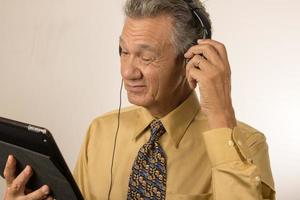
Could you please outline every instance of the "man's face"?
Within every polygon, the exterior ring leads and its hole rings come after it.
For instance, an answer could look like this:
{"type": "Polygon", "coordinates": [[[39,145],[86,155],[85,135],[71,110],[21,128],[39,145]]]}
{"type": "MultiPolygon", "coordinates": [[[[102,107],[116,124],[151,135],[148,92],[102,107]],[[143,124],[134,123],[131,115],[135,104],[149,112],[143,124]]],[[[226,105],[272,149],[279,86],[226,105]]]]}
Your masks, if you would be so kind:
{"type": "Polygon", "coordinates": [[[155,107],[170,106],[176,97],[178,97],[178,91],[182,89],[181,84],[185,78],[185,70],[183,66],[178,66],[178,61],[175,49],[171,42],[172,32],[172,19],[164,15],[152,18],[127,18],[125,22],[120,40],[121,54],[121,73],[128,96],[129,101],[133,104],[145,107],[151,109],[155,107]]]}

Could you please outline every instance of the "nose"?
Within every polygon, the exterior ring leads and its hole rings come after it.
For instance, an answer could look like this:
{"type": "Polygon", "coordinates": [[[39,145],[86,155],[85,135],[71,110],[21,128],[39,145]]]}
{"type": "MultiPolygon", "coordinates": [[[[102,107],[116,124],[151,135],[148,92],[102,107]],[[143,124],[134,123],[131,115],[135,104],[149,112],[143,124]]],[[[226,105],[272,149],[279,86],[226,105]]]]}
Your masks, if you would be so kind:
{"type": "Polygon", "coordinates": [[[142,78],[142,73],[138,66],[138,63],[137,63],[135,58],[133,57],[123,60],[121,58],[121,74],[123,79],[126,80],[137,80],[142,78]]]}

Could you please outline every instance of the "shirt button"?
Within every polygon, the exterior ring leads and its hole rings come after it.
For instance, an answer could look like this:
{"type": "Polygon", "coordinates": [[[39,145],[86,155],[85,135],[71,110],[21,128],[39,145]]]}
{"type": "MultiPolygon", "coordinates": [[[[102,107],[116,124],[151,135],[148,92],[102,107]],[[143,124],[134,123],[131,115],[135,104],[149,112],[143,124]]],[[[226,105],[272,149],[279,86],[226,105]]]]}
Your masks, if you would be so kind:
{"type": "Polygon", "coordinates": [[[229,139],[228,144],[230,147],[234,146],[234,143],[231,139],[230,141],[229,139]]]}
{"type": "Polygon", "coordinates": [[[261,180],[260,176],[256,176],[255,179],[256,182],[260,182],[261,180]]]}

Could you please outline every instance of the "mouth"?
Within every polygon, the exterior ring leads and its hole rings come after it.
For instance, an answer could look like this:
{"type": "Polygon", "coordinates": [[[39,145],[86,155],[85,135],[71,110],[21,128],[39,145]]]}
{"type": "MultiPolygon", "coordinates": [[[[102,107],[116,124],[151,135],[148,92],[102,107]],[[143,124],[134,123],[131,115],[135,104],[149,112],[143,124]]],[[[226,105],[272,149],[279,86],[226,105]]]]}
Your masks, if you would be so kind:
{"type": "Polygon", "coordinates": [[[145,85],[136,85],[132,84],[132,85],[129,84],[125,84],[125,89],[126,87],[127,92],[136,93],[140,93],[144,91],[146,87],[145,85]]]}

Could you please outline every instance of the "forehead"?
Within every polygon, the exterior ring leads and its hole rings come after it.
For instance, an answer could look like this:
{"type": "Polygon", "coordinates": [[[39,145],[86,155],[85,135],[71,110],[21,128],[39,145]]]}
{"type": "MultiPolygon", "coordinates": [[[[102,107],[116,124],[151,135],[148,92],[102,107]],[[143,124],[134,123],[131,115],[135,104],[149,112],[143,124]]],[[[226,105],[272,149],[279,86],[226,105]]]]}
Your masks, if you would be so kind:
{"type": "Polygon", "coordinates": [[[120,39],[120,43],[125,43],[126,45],[133,44],[139,45],[143,47],[151,45],[163,45],[171,43],[172,31],[172,20],[170,16],[165,15],[161,15],[156,17],[134,18],[126,17],[122,33],[120,39]]]}

